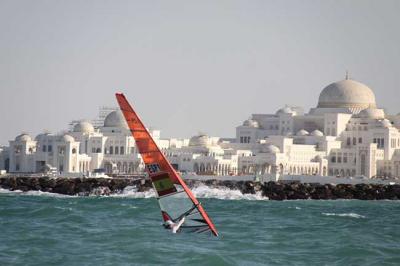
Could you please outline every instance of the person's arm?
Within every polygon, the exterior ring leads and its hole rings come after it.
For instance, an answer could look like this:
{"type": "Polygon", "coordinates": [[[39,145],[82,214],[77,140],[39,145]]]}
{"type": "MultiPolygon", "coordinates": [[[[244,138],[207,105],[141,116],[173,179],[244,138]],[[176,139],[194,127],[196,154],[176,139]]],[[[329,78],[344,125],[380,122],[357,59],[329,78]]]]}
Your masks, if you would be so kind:
{"type": "Polygon", "coordinates": [[[179,222],[178,224],[174,225],[173,230],[172,228],[173,233],[176,233],[184,222],[185,218],[184,216],[179,222]]]}

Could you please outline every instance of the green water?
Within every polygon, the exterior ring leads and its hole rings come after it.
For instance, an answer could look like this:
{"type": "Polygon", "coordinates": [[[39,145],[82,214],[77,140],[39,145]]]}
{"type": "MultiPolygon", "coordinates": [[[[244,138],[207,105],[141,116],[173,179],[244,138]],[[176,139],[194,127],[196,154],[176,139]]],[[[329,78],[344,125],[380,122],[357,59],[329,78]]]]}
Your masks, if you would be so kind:
{"type": "Polygon", "coordinates": [[[400,265],[400,202],[388,201],[289,201],[281,202],[262,200],[224,200],[212,198],[201,199],[203,204],[213,219],[221,236],[216,238],[206,234],[172,234],[162,228],[158,206],[154,198],[115,197],[67,197],[43,195],[25,195],[21,193],[4,193],[0,193],[0,265],[157,265],[161,264],[176,265],[400,265]]]}

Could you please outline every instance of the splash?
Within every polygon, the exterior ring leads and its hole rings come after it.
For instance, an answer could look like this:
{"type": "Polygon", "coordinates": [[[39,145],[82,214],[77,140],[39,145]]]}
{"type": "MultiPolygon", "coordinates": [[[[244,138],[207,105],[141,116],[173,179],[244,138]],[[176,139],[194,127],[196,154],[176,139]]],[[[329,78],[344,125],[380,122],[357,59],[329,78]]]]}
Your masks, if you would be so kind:
{"type": "MultiPolygon", "coordinates": [[[[268,200],[268,198],[262,196],[261,192],[257,192],[256,194],[244,194],[239,190],[231,189],[224,187],[211,187],[204,185],[200,185],[193,188],[192,191],[197,198],[211,198],[225,200],[268,200]]],[[[133,186],[128,186],[120,193],[114,193],[108,196],[110,197],[125,198],[155,198],[155,193],[153,189],[144,192],[138,191],[137,187],[133,186]]],[[[23,195],[36,196],[59,197],[63,198],[76,197],[82,197],[78,195],[73,196],[47,192],[39,191],[30,191],[24,192],[20,190],[11,191],[9,190],[0,188],[0,193],[5,194],[23,195]]],[[[92,193],[88,196],[93,197],[97,197],[99,196],[92,193]]]]}
{"type": "Polygon", "coordinates": [[[201,198],[213,198],[225,200],[268,200],[268,198],[261,195],[261,191],[255,194],[244,194],[239,190],[234,190],[224,187],[209,187],[205,185],[201,185],[192,189],[192,190],[196,197],[201,198]]]}
{"type": "Polygon", "coordinates": [[[135,186],[126,186],[122,192],[123,193],[116,193],[109,195],[112,197],[118,197],[137,198],[153,198],[155,197],[155,193],[153,189],[150,189],[152,190],[142,192],[138,191],[137,187],[135,186]]]}
{"type": "MultiPolygon", "coordinates": [[[[212,198],[224,200],[268,200],[268,198],[261,195],[261,192],[254,194],[244,194],[239,190],[233,190],[228,188],[222,187],[211,187],[204,185],[200,185],[193,188],[192,187],[192,191],[197,198],[212,198]]],[[[121,192],[123,193],[115,194],[110,195],[113,197],[144,198],[151,198],[155,197],[155,191],[151,190],[143,192],[139,192],[136,187],[132,186],[128,186],[121,192]]]]}
{"type": "Polygon", "coordinates": [[[34,191],[34,190],[23,192],[25,191],[17,190],[13,190],[13,191],[6,189],[0,188],[0,194],[20,195],[31,196],[45,196],[49,197],[66,198],[76,197],[78,196],[53,193],[40,191],[34,191]]]}

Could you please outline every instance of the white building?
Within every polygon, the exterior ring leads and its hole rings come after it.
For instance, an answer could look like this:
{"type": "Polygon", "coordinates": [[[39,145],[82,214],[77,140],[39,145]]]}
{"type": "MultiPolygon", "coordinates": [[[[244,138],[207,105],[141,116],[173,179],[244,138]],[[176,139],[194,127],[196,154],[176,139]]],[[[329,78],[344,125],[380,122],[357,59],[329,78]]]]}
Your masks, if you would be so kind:
{"type": "MultiPolygon", "coordinates": [[[[9,142],[9,147],[8,151],[0,152],[0,158],[2,161],[2,168],[14,173],[33,173],[42,172],[50,168],[54,168],[62,174],[88,174],[98,169],[104,169],[106,173],[113,174],[134,174],[141,173],[143,167],[140,156],[136,152],[134,139],[131,135],[121,111],[113,111],[106,116],[103,126],[95,129],[90,122],[82,121],[74,125],[72,130],[66,133],[54,135],[49,133],[40,134],[33,139],[27,134],[22,134],[18,136],[13,140],[9,142]]],[[[156,130],[149,131],[161,148],[170,143],[159,139],[160,132],[156,130]]]]}
{"type": "Polygon", "coordinates": [[[304,114],[301,109],[287,106],[279,110],[274,114],[254,114],[240,126],[236,128],[236,145],[242,149],[246,146],[255,153],[254,158],[243,158],[239,166],[242,172],[248,172],[250,167],[262,172],[272,167],[272,171],[290,175],[303,174],[312,174],[338,176],[395,177],[400,177],[400,132],[400,115],[391,116],[385,114],[384,110],[377,107],[373,91],[363,84],[347,78],[341,81],[333,83],[323,89],[320,95],[317,107],[304,114]],[[267,153],[270,157],[261,159],[263,155],[262,148],[257,154],[256,147],[262,146],[264,142],[274,146],[267,153]]]}
{"type": "MultiPolygon", "coordinates": [[[[240,175],[244,174],[279,175],[359,176],[374,177],[400,177],[400,115],[386,115],[384,110],[377,107],[373,91],[362,83],[347,78],[341,81],[330,84],[320,94],[317,106],[306,113],[299,107],[284,106],[274,114],[254,114],[240,126],[236,127],[236,139],[226,139],[200,134],[189,139],[160,139],[160,131],[149,130],[153,137],[174,167],[180,171],[208,175],[240,175]]],[[[127,124],[120,111],[113,111],[106,116],[102,107],[104,122],[96,120],[96,128],[91,123],[83,121],[76,123],[70,131],[62,135],[40,134],[34,140],[26,134],[19,135],[6,147],[0,148],[0,169],[6,169],[12,172],[40,172],[46,167],[52,167],[65,174],[89,173],[97,169],[105,169],[105,173],[134,174],[143,171],[143,164],[135,148],[135,142],[127,128],[127,124]]]]}

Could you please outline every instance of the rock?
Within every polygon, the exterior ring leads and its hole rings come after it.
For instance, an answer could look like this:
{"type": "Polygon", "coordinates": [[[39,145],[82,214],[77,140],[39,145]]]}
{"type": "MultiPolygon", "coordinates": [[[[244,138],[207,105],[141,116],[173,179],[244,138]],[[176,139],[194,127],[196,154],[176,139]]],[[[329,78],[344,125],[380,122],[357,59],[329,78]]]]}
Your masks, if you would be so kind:
{"type": "Polygon", "coordinates": [[[111,190],[107,187],[97,187],[91,191],[91,195],[101,196],[105,196],[105,195],[107,196],[111,194],[111,190]]]}
{"type": "MultiPolygon", "coordinates": [[[[336,185],[328,184],[323,185],[319,184],[305,184],[297,182],[288,183],[276,182],[261,183],[252,181],[232,181],[226,180],[222,181],[213,179],[204,181],[194,180],[186,180],[187,185],[192,188],[203,184],[212,187],[222,187],[240,191],[245,194],[254,194],[261,191],[262,195],[272,200],[319,199],[349,199],[372,200],[380,200],[385,199],[396,200],[400,200],[400,185],[384,185],[362,184],[354,185],[340,184],[336,185]]],[[[35,190],[39,190],[70,195],[109,195],[113,193],[121,193],[125,187],[132,186],[136,187],[138,192],[143,192],[152,189],[152,182],[148,179],[116,178],[112,179],[96,178],[55,178],[43,177],[13,176],[0,177],[0,187],[11,190],[20,190],[24,191],[35,190]]]]}

